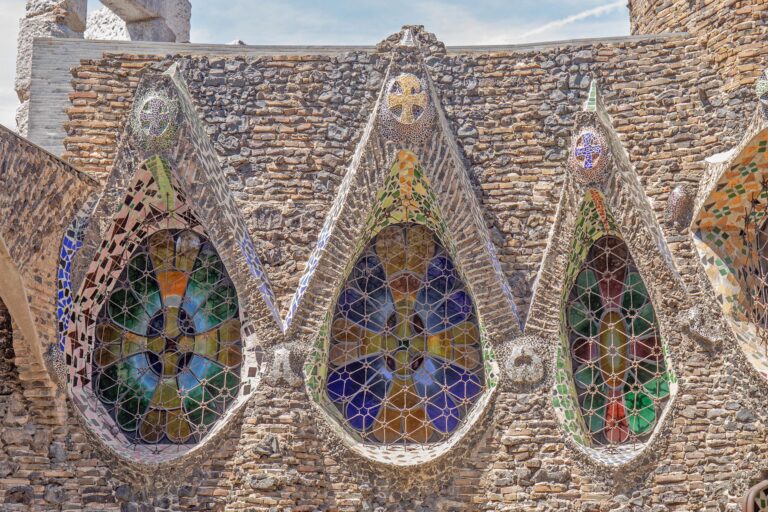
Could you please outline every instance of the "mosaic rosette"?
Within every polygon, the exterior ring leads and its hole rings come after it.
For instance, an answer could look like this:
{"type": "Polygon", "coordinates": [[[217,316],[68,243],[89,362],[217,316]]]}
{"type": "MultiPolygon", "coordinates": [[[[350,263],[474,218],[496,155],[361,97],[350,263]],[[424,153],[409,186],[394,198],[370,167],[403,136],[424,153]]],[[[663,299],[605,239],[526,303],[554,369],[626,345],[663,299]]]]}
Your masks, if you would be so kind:
{"type": "Polygon", "coordinates": [[[414,224],[400,224],[386,227],[370,242],[356,262],[340,293],[330,324],[330,344],[325,388],[328,399],[334,404],[345,429],[364,440],[381,443],[427,443],[443,441],[455,431],[485,388],[483,359],[477,315],[471,298],[460,278],[451,259],[434,234],[425,226],[414,224]]]}
{"type": "Polygon", "coordinates": [[[626,244],[615,236],[604,236],[593,244],[569,294],[566,310],[566,330],[571,352],[573,376],[579,405],[587,430],[587,435],[594,445],[611,445],[643,441],[648,437],[656,423],[661,409],[670,392],[668,375],[654,309],[643,281],[630,255],[626,244]]]}
{"type": "Polygon", "coordinates": [[[176,133],[177,117],[179,106],[176,98],[171,98],[164,90],[150,90],[142,97],[135,100],[131,123],[133,130],[140,142],[148,149],[161,149],[171,147],[176,133]]]}
{"type": "Polygon", "coordinates": [[[126,437],[133,443],[178,444],[198,442],[226,411],[239,393],[242,353],[236,292],[216,251],[204,235],[189,229],[162,229],[145,238],[131,256],[101,308],[96,322],[91,384],[93,391],[126,437]]]}
{"type": "Polygon", "coordinates": [[[382,134],[387,138],[394,141],[419,141],[428,137],[431,133],[435,116],[435,110],[430,100],[426,81],[411,74],[402,74],[393,78],[387,83],[384,97],[380,109],[380,126],[382,134]]]}
{"type": "Polygon", "coordinates": [[[575,137],[569,151],[567,166],[569,171],[577,182],[583,184],[598,184],[603,182],[607,179],[612,158],[607,142],[607,138],[602,129],[596,126],[582,127],[575,137]]]}

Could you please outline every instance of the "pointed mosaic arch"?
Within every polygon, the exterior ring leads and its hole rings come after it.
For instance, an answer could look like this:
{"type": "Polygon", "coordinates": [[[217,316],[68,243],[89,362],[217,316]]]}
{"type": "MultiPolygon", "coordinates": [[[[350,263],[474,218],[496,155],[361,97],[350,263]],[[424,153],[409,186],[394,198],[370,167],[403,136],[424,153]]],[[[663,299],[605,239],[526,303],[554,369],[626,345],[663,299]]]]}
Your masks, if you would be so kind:
{"type": "Polygon", "coordinates": [[[483,355],[485,362],[495,366],[491,348],[520,334],[520,324],[508,282],[502,271],[474,191],[420,53],[415,46],[403,43],[395,48],[379,96],[301,280],[285,318],[285,334],[297,340],[303,351],[313,346],[305,371],[308,390],[321,415],[348,448],[376,461],[399,466],[418,464],[443,455],[460,441],[484,412],[496,386],[493,373],[483,369],[485,390],[449,435],[430,443],[412,443],[408,446],[376,445],[343,427],[334,415],[340,411],[325,395],[323,380],[327,375],[327,342],[339,293],[364,251],[375,251],[375,246],[367,246],[385,223],[406,238],[410,225],[428,229],[439,249],[450,255],[452,264],[461,271],[461,280],[471,298],[485,337],[481,347],[490,349],[483,355]],[[407,208],[393,208],[392,198],[405,201],[407,208]],[[402,116],[404,108],[411,108],[410,115],[402,116]],[[398,96],[394,102],[386,101],[389,95],[398,96]],[[414,98],[400,98],[405,92],[414,98]]]}
{"type": "MultiPolygon", "coordinates": [[[[135,172],[152,155],[160,155],[168,164],[179,188],[195,206],[196,212],[216,247],[227,248],[221,255],[240,291],[256,287],[255,293],[244,293],[240,298],[241,305],[248,313],[244,328],[247,335],[252,337],[257,331],[266,336],[282,336],[282,324],[278,303],[244,220],[228,187],[221,165],[195,109],[187,87],[176,65],[172,64],[163,74],[146,73],[143,77],[134,95],[134,104],[130,119],[123,132],[115,161],[103,193],[89,223],[100,228],[87,231],[80,258],[92,259],[112,216],[121,203],[135,172]]],[[[72,285],[76,290],[80,283],[75,281],[72,285]]]]}
{"type": "Polygon", "coordinates": [[[583,112],[578,114],[565,182],[545,255],[542,262],[526,324],[526,334],[536,336],[548,345],[552,363],[553,406],[568,442],[601,465],[624,465],[637,457],[655,442],[677,390],[673,362],[668,349],[676,340],[671,334],[679,331],[677,326],[679,310],[687,307],[685,289],[676,270],[655,215],[593,83],[583,112]],[[582,151],[584,133],[600,133],[599,155],[606,158],[598,174],[588,167],[582,151]],[[641,375],[637,372],[652,355],[654,365],[641,375]]]}
{"type": "Polygon", "coordinates": [[[187,452],[223,425],[244,395],[241,384],[244,373],[241,319],[236,290],[214,246],[164,160],[157,156],[149,158],[133,176],[133,181],[85,277],[75,301],[65,350],[69,373],[69,391],[89,427],[117,454],[144,462],[163,462],[187,452]]]}
{"type": "Polygon", "coordinates": [[[400,150],[386,177],[355,248],[355,257],[348,261],[343,286],[337,290],[332,311],[327,313],[305,371],[308,390],[316,403],[320,404],[339,425],[344,436],[358,443],[370,443],[399,448],[396,453],[375,452],[379,461],[397,464],[414,464],[433,457],[447,447],[436,447],[471,427],[498,383],[498,369],[493,351],[470,294],[464,284],[467,278],[454,263],[456,248],[451,240],[428,179],[414,152],[400,150]]]}

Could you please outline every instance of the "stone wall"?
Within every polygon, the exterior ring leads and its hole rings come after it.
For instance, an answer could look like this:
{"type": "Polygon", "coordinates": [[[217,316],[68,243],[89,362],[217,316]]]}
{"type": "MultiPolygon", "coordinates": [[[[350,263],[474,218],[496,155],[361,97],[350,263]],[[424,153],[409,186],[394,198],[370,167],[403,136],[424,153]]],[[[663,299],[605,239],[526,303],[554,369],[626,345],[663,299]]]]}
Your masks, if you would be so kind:
{"type": "MultiPolygon", "coordinates": [[[[762,403],[768,384],[751,373],[729,337],[715,350],[692,341],[676,319],[668,343],[681,389],[651,451],[620,471],[596,464],[567,442],[551,405],[551,383],[523,391],[504,386],[495,393],[491,407],[462,442],[442,458],[415,468],[395,469],[367,461],[344,446],[312,404],[298,375],[276,372],[263,380],[244,410],[214,442],[218,448],[209,460],[184,459],[183,464],[150,467],[115,459],[80,427],[71,406],[66,408],[66,420],[54,429],[30,419],[25,427],[4,429],[2,449],[20,449],[7,477],[0,480],[0,499],[9,510],[304,510],[568,510],[591,511],[738,510],[738,499],[768,468],[760,456],[768,439],[768,413],[762,403]],[[5,441],[5,432],[18,432],[19,439],[5,441]]],[[[726,83],[695,36],[678,35],[535,49],[446,53],[436,41],[425,60],[513,292],[523,313],[527,310],[564,181],[566,153],[576,113],[584,102],[591,77],[598,79],[612,124],[660,223],[668,194],[677,183],[699,184],[707,156],[736,143],[756,105],[750,84],[735,89],[726,83]]],[[[377,50],[331,55],[178,58],[180,70],[283,305],[287,305],[376,101],[388,60],[389,40],[377,50]]],[[[152,58],[112,55],[84,62],[74,73],[74,91],[67,145],[69,160],[95,174],[109,171],[142,65],[169,66],[152,58]]],[[[665,226],[666,240],[689,293],[704,291],[689,236],[665,226]]],[[[284,342],[299,355],[305,352],[298,339],[269,340],[264,345],[284,342]]],[[[54,407],[51,400],[39,399],[40,407],[54,407]]],[[[463,214],[447,209],[446,216],[463,214]]]]}
{"type": "MultiPolygon", "coordinates": [[[[489,53],[450,54],[432,59],[429,69],[467,164],[501,260],[524,317],[559,195],[572,114],[581,106],[592,76],[600,82],[606,104],[660,218],[670,190],[678,183],[697,183],[703,168],[703,156],[728,149],[735,141],[753,99],[749,86],[726,94],[724,84],[693,37],[667,36],[642,40],[489,53]]],[[[230,187],[241,207],[282,304],[288,304],[377,96],[388,57],[376,52],[350,52],[340,56],[280,55],[246,58],[189,57],[179,60],[193,99],[228,176],[230,187]]],[[[78,167],[93,173],[106,172],[111,166],[120,129],[125,120],[142,65],[158,61],[156,57],[109,55],[100,60],[86,60],[75,72],[65,157],[78,167]]]]}
{"type": "Polygon", "coordinates": [[[664,32],[688,32],[698,37],[701,45],[712,55],[713,63],[722,74],[730,90],[753,83],[752,78],[768,66],[768,47],[764,44],[768,33],[768,5],[764,2],[744,0],[629,0],[632,34],[656,34],[664,32]]]}

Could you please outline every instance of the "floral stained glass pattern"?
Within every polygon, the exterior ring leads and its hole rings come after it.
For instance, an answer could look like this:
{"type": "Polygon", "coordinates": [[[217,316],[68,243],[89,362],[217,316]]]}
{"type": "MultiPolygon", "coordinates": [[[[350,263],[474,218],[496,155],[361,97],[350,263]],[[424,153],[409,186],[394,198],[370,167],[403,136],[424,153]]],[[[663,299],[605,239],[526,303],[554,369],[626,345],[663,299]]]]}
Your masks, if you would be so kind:
{"type": "Polygon", "coordinates": [[[473,302],[448,254],[432,231],[423,225],[404,223],[387,226],[367,245],[351,271],[341,292],[331,322],[326,394],[338,411],[347,429],[366,441],[390,444],[426,443],[443,441],[459,426],[485,388],[483,360],[478,319],[473,302]]]}
{"type": "Polygon", "coordinates": [[[215,249],[203,235],[188,229],[163,229],[145,238],[133,254],[106,300],[98,316],[93,361],[93,390],[125,435],[135,443],[156,443],[177,444],[198,442],[222,415],[236,397],[240,386],[240,367],[242,359],[238,305],[235,289],[215,249]]]}
{"type": "Polygon", "coordinates": [[[593,445],[611,446],[645,441],[652,431],[670,392],[670,375],[667,370],[654,309],[644,283],[624,242],[617,237],[608,235],[597,239],[592,245],[569,293],[565,316],[575,388],[587,435],[593,445]]]}

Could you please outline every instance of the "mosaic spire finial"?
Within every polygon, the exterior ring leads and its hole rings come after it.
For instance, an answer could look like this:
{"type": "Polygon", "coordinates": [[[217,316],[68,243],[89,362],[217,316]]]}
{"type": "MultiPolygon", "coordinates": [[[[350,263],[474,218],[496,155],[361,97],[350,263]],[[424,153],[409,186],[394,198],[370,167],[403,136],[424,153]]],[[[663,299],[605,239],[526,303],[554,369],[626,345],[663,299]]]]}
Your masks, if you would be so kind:
{"type": "Polygon", "coordinates": [[[589,112],[597,112],[598,92],[598,87],[596,79],[592,79],[587,99],[584,105],[584,111],[589,112]]]}
{"type": "Polygon", "coordinates": [[[416,46],[415,37],[414,39],[413,33],[410,27],[404,27],[402,31],[402,36],[398,46],[404,46],[411,47],[416,46]]]}

